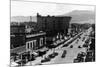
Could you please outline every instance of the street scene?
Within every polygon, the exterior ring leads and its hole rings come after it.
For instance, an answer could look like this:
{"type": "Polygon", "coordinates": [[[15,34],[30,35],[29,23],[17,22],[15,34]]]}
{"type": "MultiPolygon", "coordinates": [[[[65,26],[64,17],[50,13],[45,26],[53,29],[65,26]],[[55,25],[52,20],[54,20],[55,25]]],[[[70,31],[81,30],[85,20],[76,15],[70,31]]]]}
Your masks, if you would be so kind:
{"type": "Polygon", "coordinates": [[[23,2],[11,0],[11,13],[10,32],[10,66],[13,67],[19,67],[39,65],[59,64],[75,63],[94,62],[95,62],[95,7],[93,6],[73,5],[72,3],[71,5],[65,4],[48,3],[34,2],[26,2],[28,1],[23,2]],[[24,6],[19,6],[22,5],[24,6]]]}

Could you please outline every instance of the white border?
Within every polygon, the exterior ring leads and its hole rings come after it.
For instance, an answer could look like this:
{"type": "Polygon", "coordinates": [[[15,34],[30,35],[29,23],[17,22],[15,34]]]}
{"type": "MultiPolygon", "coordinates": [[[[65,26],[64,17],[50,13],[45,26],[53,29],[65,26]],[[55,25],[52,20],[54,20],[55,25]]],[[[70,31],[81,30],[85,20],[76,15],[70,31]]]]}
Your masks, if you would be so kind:
{"type": "MultiPolygon", "coordinates": [[[[10,34],[10,0],[0,0],[0,22],[1,20],[0,25],[0,54],[1,52],[0,57],[0,67],[9,67],[9,62],[10,64],[9,60],[10,60],[9,56],[10,58],[10,52],[9,54],[10,50],[9,47],[10,49],[10,36],[9,38],[10,34]]],[[[99,67],[100,65],[99,63],[100,59],[100,50],[99,46],[100,44],[99,40],[100,42],[99,36],[100,38],[100,32],[99,28],[100,30],[99,26],[100,27],[99,23],[100,25],[99,19],[100,19],[99,15],[100,17],[100,4],[99,0],[29,0],[32,1],[37,1],[46,2],[50,2],[65,3],[80,4],[85,4],[94,5],[98,6],[96,8],[96,14],[97,12],[96,17],[96,62],[94,63],[89,62],[91,63],[79,63],[71,64],[73,63],[69,64],[59,64],[49,65],[35,66],[38,67],[52,67],[50,66],[55,67],[55,66],[60,67],[70,67],[68,66],[73,67],[77,67],[75,66],[79,67],[82,66],[80,67],[85,67],[89,66],[94,67],[99,67]]],[[[27,67],[29,67],[28,65],[27,67]]]]}

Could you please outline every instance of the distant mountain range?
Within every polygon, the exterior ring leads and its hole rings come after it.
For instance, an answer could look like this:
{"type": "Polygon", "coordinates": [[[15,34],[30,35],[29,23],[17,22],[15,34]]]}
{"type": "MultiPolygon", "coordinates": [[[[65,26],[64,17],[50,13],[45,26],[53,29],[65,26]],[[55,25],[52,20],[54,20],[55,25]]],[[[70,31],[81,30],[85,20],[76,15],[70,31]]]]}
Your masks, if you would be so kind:
{"type": "Polygon", "coordinates": [[[78,10],[74,10],[76,11],[72,11],[72,12],[61,15],[59,16],[71,16],[72,17],[71,22],[72,23],[95,23],[95,12],[91,11],[78,10]]]}
{"type": "MultiPolygon", "coordinates": [[[[71,16],[72,17],[71,22],[72,23],[95,23],[95,12],[91,11],[81,10],[74,10],[74,11],[61,15],[58,16],[71,16]]],[[[30,16],[15,16],[11,17],[11,22],[26,22],[30,21],[30,16]]],[[[37,17],[36,16],[32,16],[32,20],[33,22],[37,22],[37,17]]]]}

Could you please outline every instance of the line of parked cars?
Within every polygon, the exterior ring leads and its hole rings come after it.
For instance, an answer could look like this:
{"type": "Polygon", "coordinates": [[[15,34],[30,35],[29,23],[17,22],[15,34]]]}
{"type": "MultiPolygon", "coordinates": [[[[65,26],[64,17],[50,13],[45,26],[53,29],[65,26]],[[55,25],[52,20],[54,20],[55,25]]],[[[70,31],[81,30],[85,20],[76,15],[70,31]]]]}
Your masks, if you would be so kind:
{"type": "Polygon", "coordinates": [[[86,53],[84,52],[80,52],[79,54],[78,52],[77,58],[75,58],[73,62],[76,63],[80,62],[84,62],[85,61],[84,58],[86,55],[86,53]]]}
{"type": "Polygon", "coordinates": [[[87,50],[87,56],[86,54],[85,62],[90,62],[94,61],[94,56],[92,55],[94,55],[93,51],[89,50],[88,52],[87,50]]]}
{"type": "Polygon", "coordinates": [[[53,53],[49,55],[42,60],[41,59],[41,63],[47,62],[51,60],[51,59],[56,57],[58,54],[57,52],[53,52],[53,53]]]}
{"type": "Polygon", "coordinates": [[[18,56],[19,58],[20,59],[15,61],[19,66],[23,66],[27,63],[31,61],[33,61],[37,59],[35,58],[41,56],[41,57],[45,54],[46,54],[47,51],[39,51],[35,53],[38,55],[34,55],[34,53],[30,54],[30,52],[27,52],[22,54],[18,56]]]}

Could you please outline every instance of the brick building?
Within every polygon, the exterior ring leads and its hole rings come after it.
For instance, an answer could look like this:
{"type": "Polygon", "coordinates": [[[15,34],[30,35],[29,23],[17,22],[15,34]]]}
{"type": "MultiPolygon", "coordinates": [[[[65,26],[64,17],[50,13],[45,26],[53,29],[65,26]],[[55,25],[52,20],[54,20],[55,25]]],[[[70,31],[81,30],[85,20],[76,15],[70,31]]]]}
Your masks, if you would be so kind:
{"type": "Polygon", "coordinates": [[[61,35],[64,36],[65,34],[65,37],[68,33],[68,31],[70,23],[69,23],[71,19],[71,17],[69,16],[48,16],[50,15],[46,16],[42,16],[37,13],[37,24],[35,28],[35,29],[39,31],[43,31],[46,32],[47,43],[50,44],[54,42],[52,41],[59,39],[61,35]],[[57,37],[58,35],[58,39],[57,37]]]}
{"type": "Polygon", "coordinates": [[[54,36],[58,34],[56,33],[63,33],[67,34],[68,33],[69,23],[71,19],[71,17],[67,16],[48,16],[50,15],[46,16],[42,16],[37,13],[37,22],[36,29],[41,31],[45,31],[47,34],[47,36],[54,36]]]}

